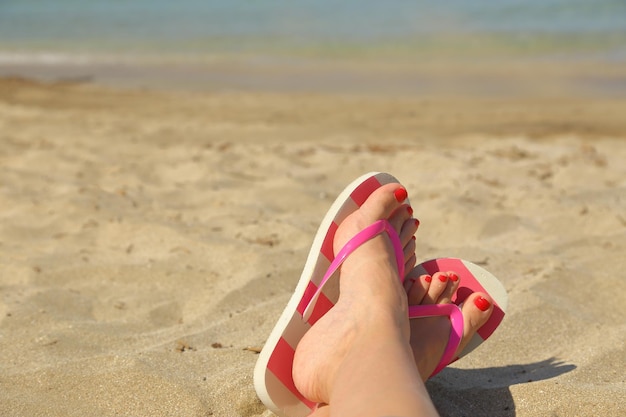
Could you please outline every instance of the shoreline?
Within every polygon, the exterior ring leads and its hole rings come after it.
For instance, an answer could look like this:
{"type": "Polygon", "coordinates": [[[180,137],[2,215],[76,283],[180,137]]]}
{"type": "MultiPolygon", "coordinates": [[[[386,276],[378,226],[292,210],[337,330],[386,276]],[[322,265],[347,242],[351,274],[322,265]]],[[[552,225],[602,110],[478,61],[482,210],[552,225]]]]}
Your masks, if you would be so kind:
{"type": "Polygon", "coordinates": [[[69,82],[86,83],[115,88],[134,88],[154,90],[218,92],[307,93],[386,96],[391,97],[428,97],[439,96],[491,98],[558,98],[577,97],[626,99],[626,64],[621,61],[567,58],[506,58],[491,57],[479,60],[430,58],[422,62],[394,59],[390,60],[311,58],[241,54],[186,57],[126,56],[8,53],[0,56],[0,77],[29,78],[45,82],[69,82]]]}

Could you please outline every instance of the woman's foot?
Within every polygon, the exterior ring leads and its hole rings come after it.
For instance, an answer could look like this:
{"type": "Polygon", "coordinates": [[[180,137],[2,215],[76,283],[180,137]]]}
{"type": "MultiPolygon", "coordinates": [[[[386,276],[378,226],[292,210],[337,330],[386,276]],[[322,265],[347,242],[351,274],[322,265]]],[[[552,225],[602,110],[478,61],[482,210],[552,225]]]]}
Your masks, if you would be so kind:
{"type": "MultiPolygon", "coordinates": [[[[309,330],[297,346],[293,369],[294,382],[299,391],[310,400],[322,403],[329,403],[338,371],[347,363],[351,363],[360,350],[369,345],[372,337],[386,337],[399,340],[412,360],[409,342],[409,331],[407,295],[401,283],[395,256],[389,237],[384,233],[368,241],[355,250],[343,263],[340,270],[340,295],[337,304],[309,330]]],[[[405,263],[411,267],[415,262],[413,236],[419,224],[412,217],[412,209],[405,203],[406,191],[398,184],[386,184],[373,192],[360,208],[345,219],[339,226],[335,235],[334,246],[335,254],[360,231],[381,219],[387,219],[399,236],[405,251],[405,263]]]]}
{"type": "MultiPolygon", "coordinates": [[[[368,406],[367,411],[373,413],[372,404],[382,404],[383,414],[403,414],[403,410],[425,410],[424,415],[436,414],[422,383],[432,372],[438,364],[449,338],[450,326],[447,316],[408,321],[408,305],[442,303],[449,303],[459,281],[455,273],[438,274],[413,278],[410,271],[403,287],[399,275],[394,252],[388,236],[383,233],[360,246],[346,260],[340,270],[340,295],[337,304],[309,330],[297,346],[293,367],[293,377],[297,388],[309,400],[353,411],[353,415],[366,415],[356,412],[362,402],[368,406]],[[378,378],[383,377],[390,384],[383,386],[378,378]],[[352,396],[353,392],[366,394],[352,396]]],[[[361,230],[379,220],[386,218],[399,235],[404,249],[405,263],[410,269],[415,262],[413,236],[418,224],[408,206],[403,203],[407,192],[398,184],[387,184],[374,191],[363,205],[341,223],[335,235],[334,248],[336,253],[361,230]]],[[[492,301],[486,295],[476,293],[469,298],[463,308],[465,331],[459,350],[463,348],[492,312],[492,301]]]]}
{"type": "MultiPolygon", "coordinates": [[[[410,320],[411,338],[411,345],[416,365],[424,382],[433,373],[442,356],[448,340],[451,328],[449,319],[445,317],[430,317],[410,320]]],[[[416,276],[411,270],[405,279],[404,286],[407,292],[409,305],[445,304],[450,303],[453,295],[459,286],[460,282],[459,276],[453,271],[435,273],[433,276],[427,275],[416,276]]],[[[456,353],[455,357],[465,348],[476,332],[489,318],[493,310],[493,300],[485,293],[473,293],[467,298],[462,307],[464,322],[463,336],[456,353]]]]}

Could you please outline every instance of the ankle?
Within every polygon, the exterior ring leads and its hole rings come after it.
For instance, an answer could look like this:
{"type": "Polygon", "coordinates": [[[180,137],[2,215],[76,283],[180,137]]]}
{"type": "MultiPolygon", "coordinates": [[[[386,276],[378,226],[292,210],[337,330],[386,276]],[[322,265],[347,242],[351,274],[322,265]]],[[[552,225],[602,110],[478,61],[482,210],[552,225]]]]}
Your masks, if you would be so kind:
{"type": "Polygon", "coordinates": [[[394,340],[400,343],[410,345],[410,324],[405,301],[405,304],[397,304],[396,308],[390,309],[388,305],[383,303],[366,306],[359,315],[359,323],[361,330],[355,337],[355,345],[359,346],[359,342],[370,341],[374,338],[385,338],[389,340],[394,340]]]}

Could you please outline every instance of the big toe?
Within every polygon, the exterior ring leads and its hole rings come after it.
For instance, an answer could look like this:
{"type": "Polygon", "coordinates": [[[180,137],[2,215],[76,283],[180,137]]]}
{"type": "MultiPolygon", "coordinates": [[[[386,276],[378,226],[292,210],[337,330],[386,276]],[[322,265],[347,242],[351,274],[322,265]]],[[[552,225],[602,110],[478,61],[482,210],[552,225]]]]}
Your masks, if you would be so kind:
{"type": "Polygon", "coordinates": [[[480,328],[487,322],[493,311],[493,300],[486,294],[477,292],[470,295],[465,301],[462,308],[462,311],[464,323],[463,336],[457,352],[458,355],[469,343],[480,328]]]}
{"type": "Polygon", "coordinates": [[[355,212],[351,213],[339,226],[335,238],[334,246],[336,252],[340,249],[358,232],[378,220],[388,219],[396,231],[399,235],[403,225],[411,216],[408,204],[406,204],[407,194],[406,189],[401,185],[397,183],[390,183],[382,186],[372,192],[372,193],[355,212]]]}
{"type": "Polygon", "coordinates": [[[404,204],[407,200],[407,191],[403,186],[397,183],[390,183],[382,186],[373,192],[362,205],[359,210],[360,214],[364,217],[372,220],[389,219],[390,221],[398,231],[404,222],[412,213],[410,206],[404,204]],[[401,206],[405,206],[406,215],[402,216],[398,216],[396,212],[401,206]]]}

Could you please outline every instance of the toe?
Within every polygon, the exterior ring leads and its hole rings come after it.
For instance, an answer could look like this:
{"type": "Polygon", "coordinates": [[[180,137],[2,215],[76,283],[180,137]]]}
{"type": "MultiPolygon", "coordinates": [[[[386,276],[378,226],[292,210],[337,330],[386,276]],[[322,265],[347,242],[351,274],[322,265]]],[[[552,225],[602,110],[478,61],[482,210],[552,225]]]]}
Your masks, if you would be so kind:
{"type": "Polygon", "coordinates": [[[461,352],[473,337],[477,330],[481,328],[487,321],[492,313],[493,309],[493,301],[487,294],[481,293],[474,293],[465,300],[462,310],[464,321],[464,326],[463,337],[458,349],[457,353],[461,352]]]}
{"type": "Polygon", "coordinates": [[[410,241],[415,239],[415,234],[417,231],[419,225],[419,221],[412,217],[410,217],[406,220],[405,220],[400,229],[399,236],[403,246],[405,246],[410,243],[410,241]]]}
{"type": "Polygon", "coordinates": [[[416,255],[415,257],[416,243],[415,232],[417,231],[418,221],[411,217],[404,222],[400,230],[399,236],[402,245],[405,262],[405,266],[404,270],[407,271],[407,276],[416,264],[416,255]]]}
{"type": "MultiPolygon", "coordinates": [[[[374,191],[360,207],[359,212],[370,220],[391,219],[392,215],[401,215],[399,208],[403,206],[408,207],[404,202],[407,194],[406,190],[399,183],[390,183],[382,186],[374,191]]],[[[405,218],[409,218],[408,210],[405,207],[404,214],[405,218]]],[[[403,218],[397,226],[397,230],[399,231],[404,220],[403,218]]]]}
{"type": "MultiPolygon", "coordinates": [[[[407,262],[410,257],[415,255],[416,244],[414,239],[409,239],[409,241],[404,245],[403,250],[405,260],[407,262]]],[[[410,269],[406,269],[407,272],[412,268],[412,266],[410,269]]]]}
{"type": "Polygon", "coordinates": [[[410,271],[415,267],[417,260],[414,252],[409,255],[410,256],[405,256],[405,266],[404,270],[406,271],[410,271]]]}
{"type": "Polygon", "coordinates": [[[411,228],[414,223],[410,221],[413,212],[410,206],[402,204],[389,216],[388,221],[397,232],[403,246],[410,240],[410,234],[411,228]]]}
{"type": "Polygon", "coordinates": [[[406,198],[406,191],[399,183],[390,183],[382,186],[373,191],[362,204],[358,209],[342,220],[340,226],[335,234],[334,247],[335,251],[339,250],[357,233],[378,220],[388,219],[397,232],[399,233],[403,224],[410,216],[406,208],[408,206],[403,202],[406,198]],[[400,209],[404,206],[404,210],[400,209]]]}
{"type": "Polygon", "coordinates": [[[449,279],[447,273],[443,272],[436,272],[432,277],[432,281],[429,287],[428,293],[425,296],[422,302],[424,304],[433,304],[438,303],[442,295],[445,291],[448,286],[449,279]]]}
{"type": "Polygon", "coordinates": [[[442,273],[448,277],[447,282],[445,288],[436,301],[436,303],[452,303],[452,297],[459,287],[460,281],[458,274],[451,271],[442,273]]]}
{"type": "Polygon", "coordinates": [[[422,304],[424,298],[428,292],[433,278],[429,275],[425,274],[418,277],[410,274],[407,280],[409,280],[408,285],[405,280],[405,289],[407,290],[408,298],[408,305],[417,305],[422,304]]]}

